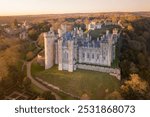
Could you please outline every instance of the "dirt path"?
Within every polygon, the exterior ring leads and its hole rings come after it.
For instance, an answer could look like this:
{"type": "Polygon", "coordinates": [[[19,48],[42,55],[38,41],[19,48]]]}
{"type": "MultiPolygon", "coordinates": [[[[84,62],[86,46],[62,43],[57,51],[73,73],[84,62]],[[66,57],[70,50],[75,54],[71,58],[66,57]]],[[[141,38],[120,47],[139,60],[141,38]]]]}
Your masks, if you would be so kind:
{"type": "Polygon", "coordinates": [[[28,62],[27,62],[26,66],[27,64],[27,76],[32,82],[32,83],[41,89],[45,91],[51,91],[54,96],[55,94],[56,99],[59,100],[61,99],[60,96],[59,96],[55,93],[49,89],[45,86],[41,84],[32,77],[31,72],[31,65],[34,59],[32,61],[28,62]]]}

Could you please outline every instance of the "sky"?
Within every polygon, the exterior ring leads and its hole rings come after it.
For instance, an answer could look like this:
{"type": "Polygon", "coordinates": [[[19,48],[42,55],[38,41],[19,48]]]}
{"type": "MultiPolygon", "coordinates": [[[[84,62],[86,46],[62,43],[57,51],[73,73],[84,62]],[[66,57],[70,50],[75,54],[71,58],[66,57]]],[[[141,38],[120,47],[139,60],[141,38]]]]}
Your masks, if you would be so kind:
{"type": "Polygon", "coordinates": [[[140,11],[150,11],[150,0],[0,0],[0,16],[15,15],[23,15],[42,14],[49,14],[68,13],[82,13],[101,12],[106,12],[121,11],[125,12],[140,11]]]}

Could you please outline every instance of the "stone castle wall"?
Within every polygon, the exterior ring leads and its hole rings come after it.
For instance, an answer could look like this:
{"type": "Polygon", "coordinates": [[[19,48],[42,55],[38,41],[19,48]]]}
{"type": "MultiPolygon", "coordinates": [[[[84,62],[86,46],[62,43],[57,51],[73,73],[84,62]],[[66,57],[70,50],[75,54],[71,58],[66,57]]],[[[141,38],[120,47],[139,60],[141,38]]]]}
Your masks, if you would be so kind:
{"type": "Polygon", "coordinates": [[[54,42],[52,38],[51,40],[51,36],[50,33],[45,33],[44,36],[44,41],[45,45],[44,43],[45,51],[45,69],[48,69],[52,67],[54,63],[53,60],[54,62],[54,51],[53,53],[54,49],[53,47],[55,46],[53,46],[54,42]]]}
{"type": "Polygon", "coordinates": [[[122,79],[120,77],[120,69],[114,68],[103,67],[99,66],[89,65],[81,64],[77,64],[77,68],[87,70],[96,71],[101,72],[108,73],[113,76],[115,76],[118,80],[122,79]]]}
{"type": "Polygon", "coordinates": [[[109,49],[109,45],[104,45],[104,47],[98,48],[79,48],[79,60],[78,62],[80,63],[91,64],[107,66],[111,66],[111,61],[112,63],[111,57],[112,59],[111,55],[111,51],[113,50],[109,49]]]}

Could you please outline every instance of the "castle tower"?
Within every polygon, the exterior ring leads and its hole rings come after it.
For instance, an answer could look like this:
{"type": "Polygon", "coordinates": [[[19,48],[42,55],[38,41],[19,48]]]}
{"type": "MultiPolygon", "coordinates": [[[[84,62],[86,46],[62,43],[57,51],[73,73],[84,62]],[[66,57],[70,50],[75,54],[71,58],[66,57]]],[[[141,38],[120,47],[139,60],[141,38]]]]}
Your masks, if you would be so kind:
{"type": "Polygon", "coordinates": [[[73,46],[74,42],[75,41],[70,40],[72,41],[68,41],[68,70],[69,72],[73,72],[74,67],[74,63],[73,58],[74,60],[74,54],[73,56],[74,52],[73,54],[74,50],[74,44],[73,46]]]}
{"type": "Polygon", "coordinates": [[[62,70],[62,41],[64,40],[60,39],[58,41],[58,70],[62,70]]]}
{"type": "Polygon", "coordinates": [[[51,68],[54,64],[54,44],[55,36],[53,30],[51,29],[48,33],[44,33],[44,39],[45,53],[45,69],[47,69],[51,68]]]}

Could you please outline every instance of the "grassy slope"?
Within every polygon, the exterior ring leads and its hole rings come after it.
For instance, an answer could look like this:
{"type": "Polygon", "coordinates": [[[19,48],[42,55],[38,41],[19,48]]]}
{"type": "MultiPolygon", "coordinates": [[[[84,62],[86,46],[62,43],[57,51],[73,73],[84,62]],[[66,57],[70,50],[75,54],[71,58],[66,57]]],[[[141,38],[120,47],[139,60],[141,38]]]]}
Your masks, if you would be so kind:
{"type": "Polygon", "coordinates": [[[108,94],[113,91],[119,88],[119,81],[115,78],[109,75],[109,74],[97,72],[84,70],[79,70],[75,71],[72,73],[70,73],[66,71],[58,71],[57,66],[55,66],[52,68],[47,70],[43,70],[45,69],[36,64],[33,64],[32,67],[32,73],[40,78],[41,78],[55,85],[60,87],[62,89],[75,95],[81,96],[82,94],[87,93],[91,99],[104,99],[107,94],[106,92],[106,88],[108,90],[108,94]]]}
{"type": "Polygon", "coordinates": [[[44,91],[43,90],[39,88],[35,85],[32,83],[31,85],[31,89],[34,93],[35,92],[39,94],[42,94],[44,91]]]}

